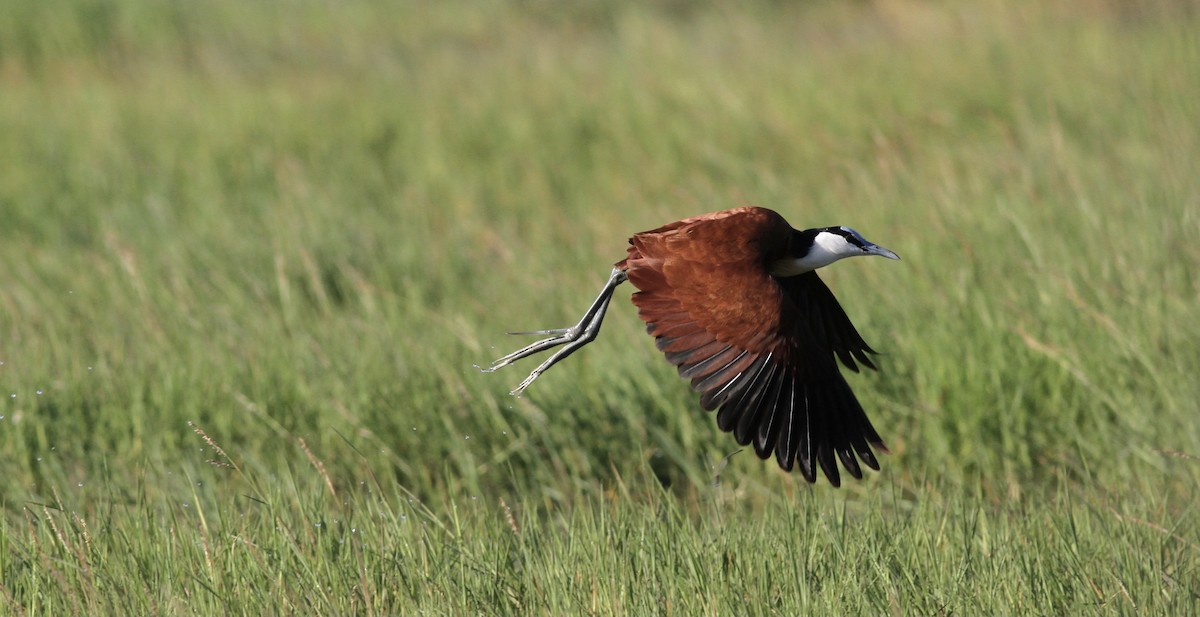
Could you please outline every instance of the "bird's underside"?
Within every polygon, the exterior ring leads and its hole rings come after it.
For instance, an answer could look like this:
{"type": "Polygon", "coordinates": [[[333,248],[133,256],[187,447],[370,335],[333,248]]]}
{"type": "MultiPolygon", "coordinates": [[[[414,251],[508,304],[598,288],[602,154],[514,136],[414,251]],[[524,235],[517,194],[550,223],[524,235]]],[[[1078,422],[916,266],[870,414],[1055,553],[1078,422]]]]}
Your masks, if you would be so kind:
{"type": "Polygon", "coordinates": [[[638,290],[632,299],[658,348],[699,394],[702,408],[717,411],[717,425],[764,460],[773,454],[781,469],[798,469],[808,482],[815,482],[818,466],[834,487],[841,484],[837,460],[854,478],[862,478],[860,462],[873,469],[880,469],[872,449],[888,452],[838,368],[835,357],[856,373],[860,364],[876,368],[867,354],[875,353],[860,336],[828,288],[813,271],[786,277],[773,277],[767,264],[786,255],[794,232],[778,214],[762,208],[739,208],[684,220],[631,237],[627,258],[617,263],[603,291],[576,327],[536,332],[551,336],[497,360],[488,370],[495,370],[542,350],[564,345],[513,391],[519,393],[549,367],[595,338],[616,286],[628,279],[638,290]]]}

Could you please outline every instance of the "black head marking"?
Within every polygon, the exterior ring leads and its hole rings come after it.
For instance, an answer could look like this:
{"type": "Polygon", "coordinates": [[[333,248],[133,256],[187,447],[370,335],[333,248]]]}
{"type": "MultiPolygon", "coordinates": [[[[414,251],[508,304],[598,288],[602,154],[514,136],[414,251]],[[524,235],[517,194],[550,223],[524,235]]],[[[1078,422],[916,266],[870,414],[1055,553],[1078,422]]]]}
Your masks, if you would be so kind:
{"type": "Polygon", "coordinates": [[[815,242],[816,236],[827,229],[821,228],[813,228],[815,229],[793,230],[789,254],[794,257],[802,257],[807,254],[815,242]]]}
{"type": "Polygon", "coordinates": [[[829,227],[818,230],[841,236],[850,244],[864,250],[866,249],[866,244],[864,238],[855,231],[849,228],[843,226],[841,227],[829,227]]]}
{"type": "Polygon", "coordinates": [[[807,254],[815,242],[818,235],[822,233],[828,233],[843,237],[851,245],[865,251],[867,244],[860,234],[849,228],[840,226],[835,227],[813,228],[800,231],[794,231],[791,246],[791,255],[798,257],[802,257],[807,254]]]}

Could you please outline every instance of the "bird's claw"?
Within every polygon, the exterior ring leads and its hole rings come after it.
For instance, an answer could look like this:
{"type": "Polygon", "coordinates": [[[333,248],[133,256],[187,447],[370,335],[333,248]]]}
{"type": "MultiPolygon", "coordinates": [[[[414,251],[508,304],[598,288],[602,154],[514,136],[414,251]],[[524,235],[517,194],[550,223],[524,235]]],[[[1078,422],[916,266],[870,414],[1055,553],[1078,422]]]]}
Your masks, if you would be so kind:
{"type": "Polygon", "coordinates": [[[594,340],[597,335],[616,286],[627,279],[624,270],[614,269],[604,288],[580,321],[574,327],[509,333],[516,335],[551,335],[516,351],[499,358],[486,368],[480,368],[482,372],[489,373],[494,372],[519,360],[532,355],[561,345],[565,345],[532,371],[510,394],[517,397],[538,377],[552,366],[575,351],[594,340]]]}

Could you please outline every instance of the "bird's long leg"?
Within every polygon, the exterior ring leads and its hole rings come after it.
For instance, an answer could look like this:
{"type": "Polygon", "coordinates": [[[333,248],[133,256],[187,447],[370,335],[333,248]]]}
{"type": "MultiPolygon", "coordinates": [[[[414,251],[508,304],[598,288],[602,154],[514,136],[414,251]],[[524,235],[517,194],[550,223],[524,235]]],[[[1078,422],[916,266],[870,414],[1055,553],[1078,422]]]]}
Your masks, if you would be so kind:
{"type": "Polygon", "coordinates": [[[490,366],[481,370],[485,372],[493,372],[526,357],[561,345],[565,345],[532,371],[510,394],[518,395],[546,370],[596,338],[616,287],[628,279],[624,270],[615,267],[603,289],[578,323],[568,328],[543,330],[528,332],[513,332],[509,334],[527,334],[552,335],[495,360],[490,366]]]}

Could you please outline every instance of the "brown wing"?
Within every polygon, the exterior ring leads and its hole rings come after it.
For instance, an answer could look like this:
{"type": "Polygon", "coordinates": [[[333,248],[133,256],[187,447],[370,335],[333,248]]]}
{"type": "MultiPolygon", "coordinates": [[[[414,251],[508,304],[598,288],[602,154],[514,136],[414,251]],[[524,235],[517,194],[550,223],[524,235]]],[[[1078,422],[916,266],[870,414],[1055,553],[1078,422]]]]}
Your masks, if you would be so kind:
{"type": "Polygon", "coordinates": [[[718,409],[717,424],[743,445],[752,444],[762,459],[774,453],[780,467],[790,471],[796,461],[808,482],[814,482],[818,464],[834,486],[841,484],[835,455],[852,476],[862,477],[855,452],[867,466],[879,469],[869,444],[886,450],[836,366],[834,353],[846,361],[852,357],[872,367],[864,352],[870,352],[829,291],[815,275],[778,280],[768,274],[765,264],[786,254],[793,229],[775,212],[761,208],[739,208],[688,219],[633,236],[627,259],[619,264],[639,291],[632,298],[660,350],[701,395],[701,405],[708,410],[718,409]]]}

